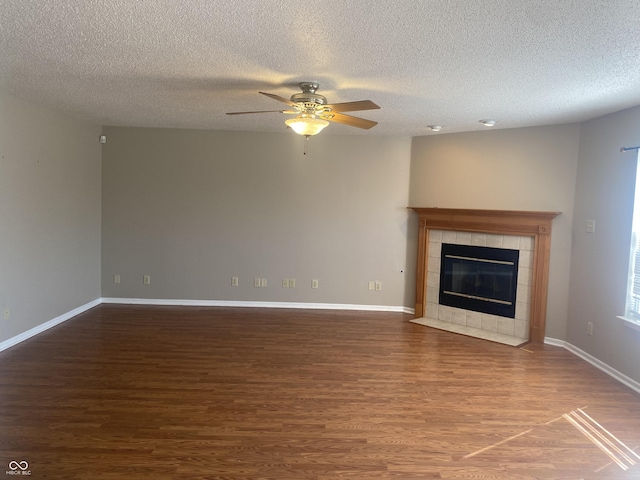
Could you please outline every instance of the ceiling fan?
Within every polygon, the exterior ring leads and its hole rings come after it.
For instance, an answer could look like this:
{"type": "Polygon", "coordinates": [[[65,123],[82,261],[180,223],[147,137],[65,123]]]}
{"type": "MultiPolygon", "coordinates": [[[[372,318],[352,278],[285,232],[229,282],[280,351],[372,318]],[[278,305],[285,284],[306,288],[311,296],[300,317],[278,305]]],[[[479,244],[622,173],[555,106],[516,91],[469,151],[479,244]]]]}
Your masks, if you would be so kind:
{"type": "Polygon", "coordinates": [[[369,100],[329,104],[324,96],[316,93],[319,87],[317,82],[303,82],[299,83],[302,93],[296,93],[288,99],[277,95],[264,92],[259,93],[286,104],[291,108],[287,110],[276,110],[237,112],[230,112],[226,115],[234,115],[264,113],[282,113],[297,116],[284,122],[297,133],[308,137],[318,133],[332,122],[339,123],[363,129],[369,129],[375,126],[377,122],[345,114],[341,112],[348,112],[379,109],[380,107],[373,102],[369,100]]]}

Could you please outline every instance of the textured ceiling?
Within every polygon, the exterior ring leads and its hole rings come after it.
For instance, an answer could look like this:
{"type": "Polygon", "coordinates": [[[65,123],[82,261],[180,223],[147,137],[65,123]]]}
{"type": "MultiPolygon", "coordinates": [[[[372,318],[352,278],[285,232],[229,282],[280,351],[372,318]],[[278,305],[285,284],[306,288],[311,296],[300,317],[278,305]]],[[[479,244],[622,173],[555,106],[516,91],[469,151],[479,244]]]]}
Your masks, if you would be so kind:
{"type": "Polygon", "coordinates": [[[325,0],[321,2],[261,0],[0,0],[0,90],[101,125],[170,127],[231,130],[285,131],[285,115],[275,113],[227,117],[224,112],[279,109],[287,106],[257,93],[262,90],[286,97],[298,92],[297,81],[314,80],[331,103],[369,99],[381,106],[380,110],[353,113],[380,123],[368,132],[334,123],[325,133],[381,135],[424,135],[429,124],[443,125],[442,133],[485,129],[477,120],[490,117],[498,122],[496,129],[580,121],[640,104],[640,2],[636,0],[325,0]]]}

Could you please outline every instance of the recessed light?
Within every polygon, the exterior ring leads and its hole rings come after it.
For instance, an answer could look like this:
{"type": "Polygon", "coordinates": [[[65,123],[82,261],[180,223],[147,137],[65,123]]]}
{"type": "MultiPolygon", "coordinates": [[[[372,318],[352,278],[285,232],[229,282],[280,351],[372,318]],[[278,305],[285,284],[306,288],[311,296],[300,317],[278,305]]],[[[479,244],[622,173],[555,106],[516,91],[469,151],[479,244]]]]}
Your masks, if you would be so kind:
{"type": "Polygon", "coordinates": [[[491,119],[482,119],[484,120],[479,120],[479,122],[488,127],[492,127],[496,125],[496,121],[491,119]]]}
{"type": "Polygon", "coordinates": [[[441,125],[428,125],[427,128],[434,132],[438,132],[441,131],[442,127],[441,125]]]}

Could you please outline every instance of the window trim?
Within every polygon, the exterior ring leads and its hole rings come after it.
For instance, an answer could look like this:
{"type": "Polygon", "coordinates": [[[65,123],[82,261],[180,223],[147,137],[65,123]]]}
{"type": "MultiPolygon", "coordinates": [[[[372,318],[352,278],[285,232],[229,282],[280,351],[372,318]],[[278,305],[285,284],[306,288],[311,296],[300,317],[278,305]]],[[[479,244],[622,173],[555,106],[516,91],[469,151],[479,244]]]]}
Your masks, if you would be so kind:
{"type": "Polygon", "coordinates": [[[624,325],[627,327],[638,330],[640,331],[640,321],[624,316],[618,316],[616,317],[622,320],[624,325]]]}
{"type": "Polygon", "coordinates": [[[627,286],[625,298],[625,311],[624,315],[618,316],[624,322],[623,324],[631,328],[640,330],[640,292],[636,292],[640,289],[640,255],[640,155],[640,151],[638,151],[636,161],[637,168],[635,182],[633,211],[632,215],[631,236],[629,240],[629,260],[627,274],[627,286]]]}

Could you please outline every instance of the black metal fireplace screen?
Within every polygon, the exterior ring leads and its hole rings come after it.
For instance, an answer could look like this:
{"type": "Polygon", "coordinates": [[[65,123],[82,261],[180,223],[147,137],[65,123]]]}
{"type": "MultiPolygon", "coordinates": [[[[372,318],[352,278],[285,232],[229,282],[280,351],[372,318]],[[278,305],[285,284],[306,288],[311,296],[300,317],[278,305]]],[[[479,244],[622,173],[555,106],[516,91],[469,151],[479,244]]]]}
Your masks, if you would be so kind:
{"type": "Polygon", "coordinates": [[[442,244],[439,304],[506,317],[515,318],[517,282],[519,251],[515,250],[477,246],[442,244]]]}

